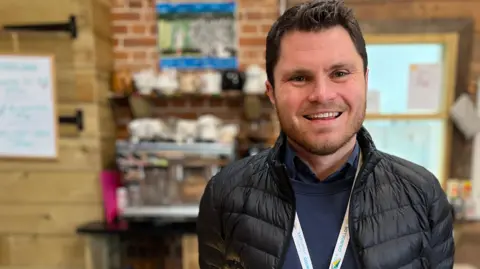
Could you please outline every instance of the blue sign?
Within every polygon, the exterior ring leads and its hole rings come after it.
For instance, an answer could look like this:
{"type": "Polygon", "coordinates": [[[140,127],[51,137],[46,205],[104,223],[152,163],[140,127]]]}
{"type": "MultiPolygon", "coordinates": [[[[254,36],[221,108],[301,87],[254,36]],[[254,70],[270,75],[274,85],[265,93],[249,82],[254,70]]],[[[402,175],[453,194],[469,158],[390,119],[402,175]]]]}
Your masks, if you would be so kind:
{"type": "Polygon", "coordinates": [[[188,57],[174,58],[162,57],[160,61],[160,68],[165,68],[188,69],[238,69],[238,61],[236,57],[226,58],[201,57],[188,57]]]}
{"type": "Polygon", "coordinates": [[[229,3],[157,3],[156,8],[157,14],[165,14],[186,13],[234,13],[237,5],[233,2],[229,3]]]}

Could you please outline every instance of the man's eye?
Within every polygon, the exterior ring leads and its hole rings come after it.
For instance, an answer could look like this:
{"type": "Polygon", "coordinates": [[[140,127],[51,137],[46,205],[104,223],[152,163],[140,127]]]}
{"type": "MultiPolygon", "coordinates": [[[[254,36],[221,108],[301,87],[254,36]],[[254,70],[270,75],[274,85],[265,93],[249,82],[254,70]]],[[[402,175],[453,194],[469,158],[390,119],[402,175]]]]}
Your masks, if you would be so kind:
{"type": "Polygon", "coordinates": [[[339,78],[337,77],[343,77],[349,74],[347,73],[349,72],[341,71],[336,71],[333,73],[333,77],[339,78]]]}
{"type": "Polygon", "coordinates": [[[305,76],[295,76],[290,79],[292,81],[298,82],[302,82],[306,81],[306,80],[305,76]]]}

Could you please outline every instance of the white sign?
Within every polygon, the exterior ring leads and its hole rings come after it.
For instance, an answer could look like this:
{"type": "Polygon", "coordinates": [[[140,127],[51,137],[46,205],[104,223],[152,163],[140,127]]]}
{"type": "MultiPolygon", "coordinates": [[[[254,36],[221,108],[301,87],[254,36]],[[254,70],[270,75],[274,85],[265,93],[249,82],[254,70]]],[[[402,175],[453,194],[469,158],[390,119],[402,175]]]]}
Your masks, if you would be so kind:
{"type": "Polygon", "coordinates": [[[408,106],[409,110],[425,111],[430,112],[438,112],[441,106],[443,87],[442,65],[438,64],[414,64],[410,66],[408,94],[408,106]]]}
{"type": "Polygon", "coordinates": [[[380,91],[374,90],[369,89],[367,92],[367,104],[366,109],[368,113],[379,113],[381,112],[380,101],[380,91]]]}
{"type": "Polygon", "coordinates": [[[0,157],[7,158],[57,158],[57,118],[55,104],[56,98],[54,68],[54,58],[45,56],[0,55],[0,157]]]}

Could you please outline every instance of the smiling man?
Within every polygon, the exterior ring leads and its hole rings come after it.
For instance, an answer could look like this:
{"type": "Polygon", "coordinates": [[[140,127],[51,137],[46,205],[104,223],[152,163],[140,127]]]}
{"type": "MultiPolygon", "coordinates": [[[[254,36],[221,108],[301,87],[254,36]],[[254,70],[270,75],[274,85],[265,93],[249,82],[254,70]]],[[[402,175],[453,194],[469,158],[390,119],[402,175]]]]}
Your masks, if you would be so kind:
{"type": "Polygon", "coordinates": [[[343,1],[321,0],[301,4],[286,11],[275,23],[268,34],[266,47],[267,93],[277,112],[282,131],[273,148],[231,164],[211,179],[202,198],[197,225],[198,232],[200,268],[277,269],[363,268],[367,269],[430,268],[453,268],[454,249],[451,207],[437,179],[424,168],[408,161],[377,150],[368,132],[362,125],[365,117],[368,76],[368,62],[364,39],[359,26],[350,9],[343,5],[343,1]]]}

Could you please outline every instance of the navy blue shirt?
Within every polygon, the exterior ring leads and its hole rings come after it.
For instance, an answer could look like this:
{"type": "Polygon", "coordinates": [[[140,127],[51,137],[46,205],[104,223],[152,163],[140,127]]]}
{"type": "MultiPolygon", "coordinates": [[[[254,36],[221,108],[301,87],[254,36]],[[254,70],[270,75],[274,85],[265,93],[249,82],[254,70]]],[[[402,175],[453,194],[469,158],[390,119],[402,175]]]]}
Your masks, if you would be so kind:
{"type": "MultiPolygon", "coordinates": [[[[309,251],[313,266],[316,269],[329,268],[330,263],[346,210],[349,197],[357,167],[360,148],[357,143],[347,162],[338,170],[323,181],[318,180],[315,175],[311,170],[295,153],[291,147],[287,144],[284,161],[287,167],[296,199],[296,206],[297,212],[309,251]]],[[[293,238],[287,250],[283,269],[302,269],[293,238]]],[[[353,254],[351,244],[349,244],[341,269],[355,269],[357,268],[353,254]]]]}

